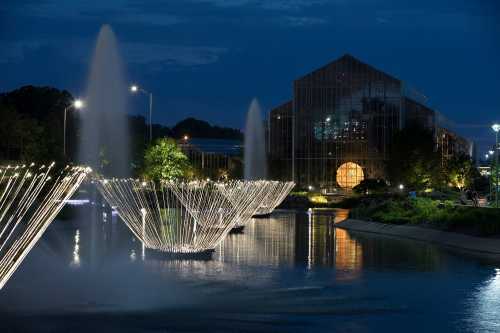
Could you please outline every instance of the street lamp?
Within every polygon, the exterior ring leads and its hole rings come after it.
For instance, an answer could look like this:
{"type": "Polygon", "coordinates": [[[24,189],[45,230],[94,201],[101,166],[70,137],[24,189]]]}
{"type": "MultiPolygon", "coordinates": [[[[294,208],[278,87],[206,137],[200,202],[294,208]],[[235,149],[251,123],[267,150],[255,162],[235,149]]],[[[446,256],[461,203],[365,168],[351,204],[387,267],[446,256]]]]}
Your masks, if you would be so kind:
{"type": "Polygon", "coordinates": [[[64,115],[63,134],[63,155],[66,156],[66,129],[67,117],[67,113],[68,109],[72,107],[75,109],[80,109],[84,107],[85,106],[83,101],[80,99],[76,99],[69,105],[65,107],[64,111],[64,115]]]}
{"type": "MultiPolygon", "coordinates": [[[[496,178],[495,182],[496,204],[496,208],[498,208],[498,204],[499,200],[498,195],[498,182],[499,178],[498,167],[498,151],[496,151],[495,154],[495,160],[496,178]]],[[[500,124],[496,123],[492,125],[492,128],[495,133],[496,140],[495,143],[495,150],[499,150],[498,143],[498,133],[500,130],[500,124]]]]}
{"type": "Polygon", "coordinates": [[[130,86],[130,90],[132,93],[136,93],[140,92],[146,94],[144,95],[149,95],[149,140],[151,143],[152,139],[152,118],[153,98],[153,94],[140,87],[139,86],[134,84],[130,86]]]}

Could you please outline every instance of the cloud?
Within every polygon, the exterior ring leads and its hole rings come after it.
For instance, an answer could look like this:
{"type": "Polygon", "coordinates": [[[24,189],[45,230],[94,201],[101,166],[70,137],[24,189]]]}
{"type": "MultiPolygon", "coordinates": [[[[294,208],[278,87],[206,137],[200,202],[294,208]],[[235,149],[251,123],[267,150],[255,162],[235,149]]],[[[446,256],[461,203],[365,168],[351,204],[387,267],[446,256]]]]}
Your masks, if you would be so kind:
{"type": "Polygon", "coordinates": [[[323,25],[328,23],[329,22],[325,19],[316,17],[303,17],[287,16],[283,18],[283,21],[286,25],[294,27],[300,27],[316,25],[323,25]]]}
{"type": "MultiPolygon", "coordinates": [[[[125,63],[143,65],[154,70],[159,70],[168,67],[191,67],[211,64],[217,62],[220,57],[229,50],[223,47],[201,46],[167,45],[151,43],[143,43],[125,42],[118,45],[125,63]]],[[[57,42],[52,40],[24,41],[7,42],[3,43],[3,47],[4,51],[0,53],[0,63],[19,63],[23,61],[27,55],[48,48],[59,51],[60,56],[71,61],[76,62],[84,63],[88,62],[93,48],[93,40],[82,39],[71,41],[71,45],[64,45],[68,47],[63,47],[57,42]]]]}
{"type": "Polygon", "coordinates": [[[130,63],[145,64],[155,64],[155,66],[168,66],[187,67],[205,65],[217,62],[223,54],[227,52],[227,48],[206,46],[190,46],[168,45],[144,43],[124,43],[122,48],[126,61],[130,63]]]}
{"type": "Polygon", "coordinates": [[[325,4],[329,2],[335,2],[344,3],[346,0],[336,0],[332,1],[322,0],[191,0],[199,3],[209,3],[214,5],[218,7],[223,7],[228,8],[232,7],[249,6],[253,6],[265,9],[272,10],[298,10],[304,7],[309,7],[311,6],[325,4]]]}
{"type": "Polygon", "coordinates": [[[25,54],[39,49],[47,45],[46,42],[40,41],[19,41],[17,42],[2,42],[2,52],[0,52],[0,63],[4,64],[7,63],[16,63],[21,62],[24,58],[25,54]]]}
{"type": "Polygon", "coordinates": [[[74,21],[82,21],[93,19],[97,19],[102,20],[104,15],[107,20],[120,23],[138,23],[165,26],[181,23],[186,21],[186,19],[162,11],[152,12],[141,11],[140,7],[133,6],[132,0],[96,0],[76,1],[54,0],[48,0],[35,3],[12,4],[8,7],[10,14],[52,19],[62,19],[74,21]]]}
{"type": "Polygon", "coordinates": [[[381,24],[385,24],[389,23],[389,19],[382,17],[378,16],[380,17],[376,17],[376,19],[377,23],[381,24]]]}

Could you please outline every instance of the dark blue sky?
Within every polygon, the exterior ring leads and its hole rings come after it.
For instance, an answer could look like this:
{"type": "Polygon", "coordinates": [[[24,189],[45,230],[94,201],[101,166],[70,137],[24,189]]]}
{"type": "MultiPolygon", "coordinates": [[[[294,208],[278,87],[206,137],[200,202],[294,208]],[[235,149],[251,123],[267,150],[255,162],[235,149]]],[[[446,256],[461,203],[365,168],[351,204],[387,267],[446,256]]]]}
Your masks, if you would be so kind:
{"type": "MultiPolygon", "coordinates": [[[[26,84],[49,85],[68,90],[77,96],[84,93],[89,62],[98,29],[104,23],[110,23],[118,37],[130,81],[136,81],[155,94],[154,121],[170,125],[189,115],[223,125],[242,128],[246,110],[252,97],[257,97],[266,111],[290,98],[293,79],[348,53],[411,84],[429,98],[428,104],[456,122],[459,131],[477,141],[484,150],[494,137],[487,125],[500,118],[500,5],[498,0],[257,0],[167,0],[161,1],[105,0],[72,1],[62,0],[3,0],[0,5],[0,91],[11,90],[26,84]]],[[[132,101],[135,113],[145,110],[147,101],[136,98],[132,101]]]]}

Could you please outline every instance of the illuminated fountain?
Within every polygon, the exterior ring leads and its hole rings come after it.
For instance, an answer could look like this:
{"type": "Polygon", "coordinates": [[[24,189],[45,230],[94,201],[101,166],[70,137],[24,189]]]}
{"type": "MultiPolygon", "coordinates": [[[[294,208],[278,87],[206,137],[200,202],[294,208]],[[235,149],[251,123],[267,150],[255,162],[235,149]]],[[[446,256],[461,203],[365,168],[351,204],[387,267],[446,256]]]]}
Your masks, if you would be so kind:
{"type": "Polygon", "coordinates": [[[247,209],[249,199],[240,201],[235,204],[229,201],[218,189],[215,183],[206,181],[198,182],[164,182],[160,185],[150,182],[128,179],[98,180],[98,188],[107,201],[117,212],[132,232],[143,244],[145,248],[172,254],[210,254],[225,237],[237,222],[241,212],[247,209]]]}
{"type": "Polygon", "coordinates": [[[277,206],[279,206],[295,186],[295,182],[270,181],[266,181],[266,190],[267,194],[263,200],[262,203],[257,210],[254,215],[257,216],[267,216],[271,214],[277,206]]]}
{"type": "Polygon", "coordinates": [[[233,232],[237,232],[242,231],[245,225],[250,221],[252,217],[260,208],[268,194],[268,181],[260,180],[256,180],[254,181],[235,181],[224,183],[219,183],[218,188],[229,201],[235,206],[240,206],[243,201],[243,204],[244,209],[239,210],[239,215],[236,223],[233,232]]]}
{"type": "Polygon", "coordinates": [[[56,216],[66,202],[78,188],[86,176],[91,171],[89,168],[68,166],[61,171],[56,171],[53,163],[47,166],[36,166],[32,163],[30,166],[0,167],[0,290],[4,286],[56,216]]]}

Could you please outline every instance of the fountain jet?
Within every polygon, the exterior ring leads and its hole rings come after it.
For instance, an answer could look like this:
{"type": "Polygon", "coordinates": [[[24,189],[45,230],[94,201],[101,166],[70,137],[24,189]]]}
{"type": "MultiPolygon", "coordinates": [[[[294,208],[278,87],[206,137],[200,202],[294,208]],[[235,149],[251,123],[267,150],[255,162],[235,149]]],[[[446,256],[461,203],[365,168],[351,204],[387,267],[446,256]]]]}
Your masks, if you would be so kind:
{"type": "Polygon", "coordinates": [[[79,158],[82,163],[90,166],[104,174],[111,174],[115,176],[128,176],[130,167],[129,148],[129,133],[127,119],[126,99],[128,91],[121,59],[118,49],[116,38],[109,25],[103,25],[99,33],[91,65],[86,98],[87,106],[84,112],[81,112],[81,136],[79,150],[79,158]]]}
{"type": "Polygon", "coordinates": [[[245,131],[244,154],[244,180],[253,180],[266,179],[267,175],[267,160],[265,146],[265,136],[264,127],[261,115],[261,108],[256,98],[252,100],[247,116],[245,131]]]}

